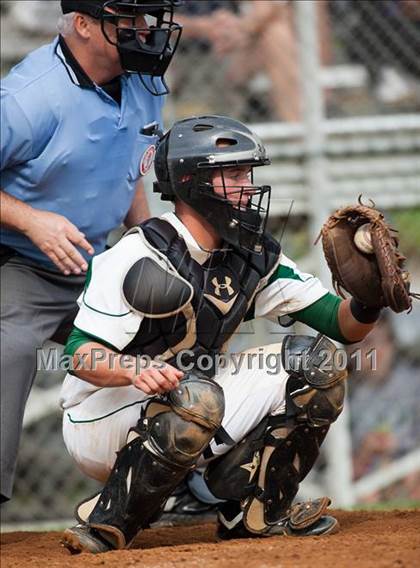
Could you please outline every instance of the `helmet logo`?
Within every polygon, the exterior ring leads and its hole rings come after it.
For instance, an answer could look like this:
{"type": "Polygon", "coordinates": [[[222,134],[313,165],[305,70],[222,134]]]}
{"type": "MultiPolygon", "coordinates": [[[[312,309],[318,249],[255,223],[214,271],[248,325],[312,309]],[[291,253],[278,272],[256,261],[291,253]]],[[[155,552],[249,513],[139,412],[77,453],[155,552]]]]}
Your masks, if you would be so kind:
{"type": "Polygon", "coordinates": [[[155,145],[150,145],[146,150],[143,155],[140,162],[140,174],[143,176],[147,174],[151,168],[155,157],[156,150],[155,145]]]}
{"type": "Polygon", "coordinates": [[[215,292],[216,296],[222,296],[221,290],[226,290],[228,297],[232,296],[235,292],[232,286],[231,287],[232,280],[229,276],[225,276],[224,278],[225,282],[220,284],[219,283],[217,277],[214,277],[211,281],[215,288],[215,292]]]}

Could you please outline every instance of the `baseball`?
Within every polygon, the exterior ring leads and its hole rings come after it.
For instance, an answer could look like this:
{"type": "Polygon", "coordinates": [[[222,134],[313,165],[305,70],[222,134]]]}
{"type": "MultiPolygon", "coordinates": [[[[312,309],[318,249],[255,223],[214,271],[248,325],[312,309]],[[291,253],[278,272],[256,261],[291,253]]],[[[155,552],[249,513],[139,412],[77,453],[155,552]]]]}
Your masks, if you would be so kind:
{"type": "Polygon", "coordinates": [[[362,252],[368,254],[372,254],[373,251],[370,228],[370,223],[367,223],[360,226],[357,230],[354,236],[354,242],[357,248],[362,252]]]}

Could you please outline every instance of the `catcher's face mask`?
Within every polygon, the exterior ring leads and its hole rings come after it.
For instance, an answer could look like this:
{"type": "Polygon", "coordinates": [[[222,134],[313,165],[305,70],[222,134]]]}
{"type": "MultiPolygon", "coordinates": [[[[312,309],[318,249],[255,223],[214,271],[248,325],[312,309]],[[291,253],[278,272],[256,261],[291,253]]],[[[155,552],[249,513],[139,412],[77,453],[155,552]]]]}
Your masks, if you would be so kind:
{"type": "Polygon", "coordinates": [[[208,164],[204,164],[202,170],[199,165],[195,181],[196,209],[216,227],[219,234],[228,242],[254,253],[262,251],[262,239],[265,231],[269,208],[271,192],[271,187],[267,185],[254,185],[253,164],[244,164],[239,166],[225,165],[219,165],[209,169],[208,164]]]}
{"type": "Polygon", "coordinates": [[[152,94],[158,96],[169,92],[164,76],[177,48],[183,27],[173,22],[174,8],[181,3],[177,0],[62,0],[62,8],[64,13],[71,11],[80,11],[100,20],[103,33],[108,42],[116,47],[118,51],[122,68],[128,73],[138,73],[145,88],[152,94]],[[143,74],[151,77],[151,85],[143,80],[143,74]],[[162,81],[156,82],[156,77],[162,81]]]}
{"type": "Polygon", "coordinates": [[[154,190],[161,194],[163,200],[178,199],[188,204],[213,226],[222,239],[235,246],[254,253],[262,253],[262,244],[268,215],[271,190],[269,185],[255,185],[253,175],[254,167],[269,165],[265,149],[258,137],[239,121],[224,116],[202,116],[178,121],[162,139],[158,146],[155,159],[155,172],[158,181],[154,185],[154,190]]]}

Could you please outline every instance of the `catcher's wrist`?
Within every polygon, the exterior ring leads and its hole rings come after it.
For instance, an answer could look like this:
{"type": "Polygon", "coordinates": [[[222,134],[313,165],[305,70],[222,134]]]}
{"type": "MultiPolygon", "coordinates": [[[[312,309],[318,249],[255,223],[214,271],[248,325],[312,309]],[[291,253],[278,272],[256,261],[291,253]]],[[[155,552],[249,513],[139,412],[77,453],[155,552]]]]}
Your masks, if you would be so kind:
{"type": "Polygon", "coordinates": [[[366,306],[359,302],[353,297],[350,302],[350,309],[353,316],[358,322],[368,324],[376,322],[380,314],[381,308],[374,308],[366,306]]]}

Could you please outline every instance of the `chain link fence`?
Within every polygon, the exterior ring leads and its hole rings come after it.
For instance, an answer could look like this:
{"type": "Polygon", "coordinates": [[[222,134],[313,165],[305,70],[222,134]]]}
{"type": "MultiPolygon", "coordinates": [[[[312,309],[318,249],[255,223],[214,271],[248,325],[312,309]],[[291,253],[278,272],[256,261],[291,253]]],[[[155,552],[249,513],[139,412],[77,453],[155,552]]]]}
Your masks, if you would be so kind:
{"type": "MultiPolygon", "coordinates": [[[[420,57],[420,2],[416,0],[338,0],[313,2],[317,18],[316,31],[321,64],[319,76],[324,114],[321,125],[323,166],[328,185],[322,194],[328,209],[356,200],[360,192],[386,210],[402,233],[402,248],[410,258],[414,281],[420,290],[419,252],[420,248],[420,57]]],[[[299,35],[297,2],[270,0],[245,1],[188,0],[179,17],[185,27],[184,38],[169,75],[171,91],[165,110],[168,127],[177,118],[200,113],[228,114],[252,124],[267,145],[274,164],[261,170],[259,182],[273,184],[271,229],[280,237],[287,254],[298,261],[303,270],[319,273],[318,259],[311,254],[315,200],[308,179],[307,135],[308,131],[307,108],[311,101],[303,97],[302,59],[308,46],[299,35]]],[[[350,381],[349,425],[353,443],[353,501],[419,499],[419,456],[415,453],[420,444],[420,409],[419,374],[420,314],[418,309],[408,316],[386,316],[379,329],[364,346],[355,346],[365,351],[376,350],[378,371],[364,368],[354,372],[355,380],[350,381]],[[394,464],[406,456],[408,460],[395,468],[394,464]]],[[[38,374],[27,408],[13,500],[1,507],[3,525],[46,522],[70,518],[76,502],[97,489],[97,485],[80,474],[66,452],[61,436],[61,414],[57,403],[61,375],[57,373],[38,374]]],[[[1,71],[3,76],[23,55],[52,38],[59,13],[58,1],[1,1],[1,71]]],[[[250,337],[272,342],[278,330],[256,324],[250,337]]],[[[310,482],[328,492],[325,471],[329,457],[325,457],[310,482]]],[[[160,212],[160,205],[152,200],[152,211],[160,212]]]]}
{"type": "MultiPolygon", "coordinates": [[[[303,111],[296,16],[296,2],[268,1],[200,1],[187,1],[183,11],[185,30],[181,54],[172,68],[173,104],[176,116],[210,112],[226,112],[227,107],[237,118],[250,122],[275,121],[296,122],[301,120],[303,111]]],[[[321,79],[324,89],[328,117],[354,116],[418,111],[420,87],[420,22],[418,2],[392,0],[358,1],[352,0],[316,1],[319,46],[322,66],[321,79]]]]}
{"type": "MultiPolygon", "coordinates": [[[[276,0],[188,0],[180,10],[178,18],[184,25],[184,34],[177,56],[170,69],[171,96],[168,107],[168,119],[202,113],[226,113],[226,109],[237,118],[249,122],[281,121],[296,122],[301,120],[303,112],[296,17],[296,2],[276,0]]],[[[420,10],[418,0],[379,0],[358,2],[354,0],[316,1],[319,45],[322,65],[321,79],[324,89],[328,118],[418,111],[420,104],[420,10]]],[[[37,47],[54,35],[56,21],[59,14],[59,3],[55,1],[0,0],[2,27],[1,32],[2,64],[1,69],[3,74],[30,50],[37,47]]]]}

